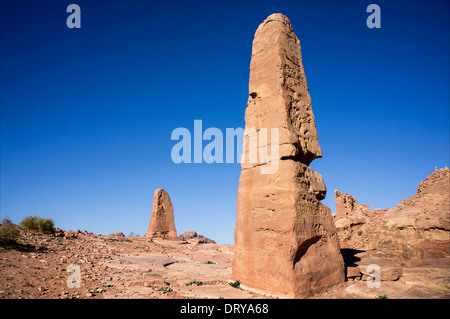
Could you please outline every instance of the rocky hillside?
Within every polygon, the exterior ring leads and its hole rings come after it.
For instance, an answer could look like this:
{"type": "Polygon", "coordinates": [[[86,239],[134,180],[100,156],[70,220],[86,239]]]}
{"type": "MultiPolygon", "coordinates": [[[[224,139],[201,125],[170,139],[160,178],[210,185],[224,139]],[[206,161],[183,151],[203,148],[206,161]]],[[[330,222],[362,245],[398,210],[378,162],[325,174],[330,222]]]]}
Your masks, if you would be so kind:
{"type": "Polygon", "coordinates": [[[363,249],[374,249],[379,251],[390,252],[407,259],[416,257],[421,258],[446,257],[450,255],[450,170],[446,168],[434,172],[418,185],[417,194],[407,199],[402,200],[399,204],[390,209],[370,210],[369,205],[361,205],[351,195],[335,191],[337,212],[335,222],[342,248],[363,249]]]}

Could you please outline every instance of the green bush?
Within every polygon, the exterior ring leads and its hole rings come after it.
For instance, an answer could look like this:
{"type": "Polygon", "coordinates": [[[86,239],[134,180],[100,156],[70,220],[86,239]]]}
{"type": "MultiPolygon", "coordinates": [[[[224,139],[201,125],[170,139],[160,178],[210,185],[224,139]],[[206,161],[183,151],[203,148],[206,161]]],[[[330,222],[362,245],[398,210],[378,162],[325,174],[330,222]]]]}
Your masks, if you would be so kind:
{"type": "Polygon", "coordinates": [[[380,295],[382,294],[377,294],[379,295],[376,295],[375,299],[388,299],[388,298],[386,294],[380,295]]]}
{"type": "Polygon", "coordinates": [[[54,234],[55,230],[54,229],[54,224],[52,219],[50,218],[42,218],[35,216],[29,216],[24,219],[20,222],[20,226],[24,229],[27,230],[44,234],[54,234]]]}
{"type": "Polygon", "coordinates": [[[189,286],[195,284],[198,286],[204,285],[203,284],[203,282],[202,281],[198,281],[194,279],[193,281],[185,283],[186,286],[189,286]]]}
{"type": "Polygon", "coordinates": [[[234,282],[228,284],[234,288],[239,289],[241,289],[240,285],[240,281],[238,280],[237,280],[234,282]]]}
{"type": "Polygon", "coordinates": [[[0,225],[0,243],[4,244],[8,244],[15,243],[17,238],[19,237],[20,233],[19,229],[12,223],[10,219],[6,218],[5,217],[0,225]]]}
{"type": "Polygon", "coordinates": [[[168,292],[172,292],[173,290],[172,288],[165,286],[161,286],[160,289],[162,291],[165,293],[168,292]]]}

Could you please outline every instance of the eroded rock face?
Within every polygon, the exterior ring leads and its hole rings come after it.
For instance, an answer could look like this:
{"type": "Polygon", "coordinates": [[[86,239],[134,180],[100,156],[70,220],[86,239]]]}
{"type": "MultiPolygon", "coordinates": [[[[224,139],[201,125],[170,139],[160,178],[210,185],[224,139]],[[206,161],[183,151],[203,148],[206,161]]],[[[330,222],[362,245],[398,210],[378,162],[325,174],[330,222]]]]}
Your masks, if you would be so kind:
{"type": "MultiPolygon", "coordinates": [[[[332,286],[344,280],[344,264],[339,249],[339,242],[330,209],[319,201],[325,197],[326,188],[321,175],[308,167],[311,161],[322,156],[320,148],[300,51],[300,43],[292,28],[289,19],[281,14],[271,14],[258,28],[254,37],[250,70],[249,97],[245,116],[246,130],[253,129],[258,133],[263,129],[279,128],[279,157],[271,160],[278,160],[278,170],[271,174],[261,174],[260,167],[272,163],[262,160],[257,163],[242,163],[238,193],[232,280],[239,280],[244,286],[279,296],[296,297],[306,297],[332,286]]],[[[249,145],[244,143],[244,157],[249,158],[249,145]]],[[[266,144],[257,147],[270,149],[272,140],[269,138],[266,144]]]]}
{"type": "Polygon", "coordinates": [[[418,185],[417,194],[409,198],[402,201],[397,205],[386,211],[386,217],[372,243],[372,248],[379,250],[387,249],[399,252],[406,257],[432,258],[439,257],[446,257],[450,255],[450,169],[441,169],[434,172],[418,185]]]}
{"type": "Polygon", "coordinates": [[[364,216],[370,210],[369,205],[359,204],[354,197],[349,194],[339,192],[338,190],[335,190],[336,212],[336,218],[345,218],[359,216],[364,216]]]}
{"type": "Polygon", "coordinates": [[[151,238],[155,237],[159,237],[165,239],[174,240],[178,240],[175,225],[173,211],[173,207],[170,198],[168,194],[165,190],[161,189],[157,189],[154,194],[152,211],[149,225],[148,230],[145,236],[151,238]]]}
{"type": "Polygon", "coordinates": [[[381,224],[387,209],[381,209],[371,210],[368,204],[359,204],[352,195],[335,190],[336,212],[335,223],[339,238],[341,248],[347,248],[363,250],[370,249],[370,241],[378,230],[381,224]]]}
{"type": "Polygon", "coordinates": [[[347,248],[364,250],[373,249],[406,259],[417,258],[431,258],[446,257],[450,255],[450,169],[441,169],[434,172],[418,185],[417,194],[401,202],[392,208],[371,210],[368,205],[360,205],[353,196],[336,191],[336,212],[335,222],[342,248],[347,248]]]}

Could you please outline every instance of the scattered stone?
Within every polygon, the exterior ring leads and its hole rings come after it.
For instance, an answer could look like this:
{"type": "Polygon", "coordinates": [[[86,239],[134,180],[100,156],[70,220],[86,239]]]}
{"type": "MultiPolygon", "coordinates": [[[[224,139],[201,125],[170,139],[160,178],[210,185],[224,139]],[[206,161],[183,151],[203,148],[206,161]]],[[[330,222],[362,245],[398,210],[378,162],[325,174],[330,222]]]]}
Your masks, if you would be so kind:
{"type": "Polygon", "coordinates": [[[53,234],[57,237],[63,237],[65,236],[65,232],[61,229],[59,228],[55,228],[55,233],[53,234]]]}
{"type": "Polygon", "coordinates": [[[64,237],[67,238],[71,239],[72,238],[77,238],[78,236],[78,232],[72,231],[74,230],[69,230],[64,232],[64,237]]]}

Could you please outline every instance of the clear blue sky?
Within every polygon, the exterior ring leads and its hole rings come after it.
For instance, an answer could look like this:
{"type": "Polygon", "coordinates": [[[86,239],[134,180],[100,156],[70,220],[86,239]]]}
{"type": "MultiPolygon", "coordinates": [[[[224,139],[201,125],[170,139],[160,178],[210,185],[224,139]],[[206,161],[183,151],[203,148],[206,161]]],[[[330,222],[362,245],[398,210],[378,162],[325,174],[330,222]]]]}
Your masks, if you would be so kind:
{"type": "Polygon", "coordinates": [[[449,1],[230,1],[1,1],[1,44],[0,95],[1,119],[1,217],[8,216],[16,223],[28,215],[52,217],[58,227],[104,234],[116,232],[145,234],[150,217],[153,193],[156,188],[165,188],[171,196],[178,233],[194,230],[221,243],[233,243],[240,164],[173,164],[170,150],[177,143],[169,138],[176,127],[192,128],[195,119],[201,119],[204,127],[230,128],[243,127],[247,97],[252,38],[258,25],[271,13],[281,12],[289,18],[299,39],[323,157],[310,165],[323,175],[329,193],[323,202],[335,212],[334,189],[349,193],[372,208],[391,207],[415,193],[417,184],[438,167],[449,166],[449,1]],[[81,29],[68,29],[66,8],[72,2],[81,6],[81,29]],[[372,2],[381,6],[381,29],[368,29],[366,8],[372,2]]]}

